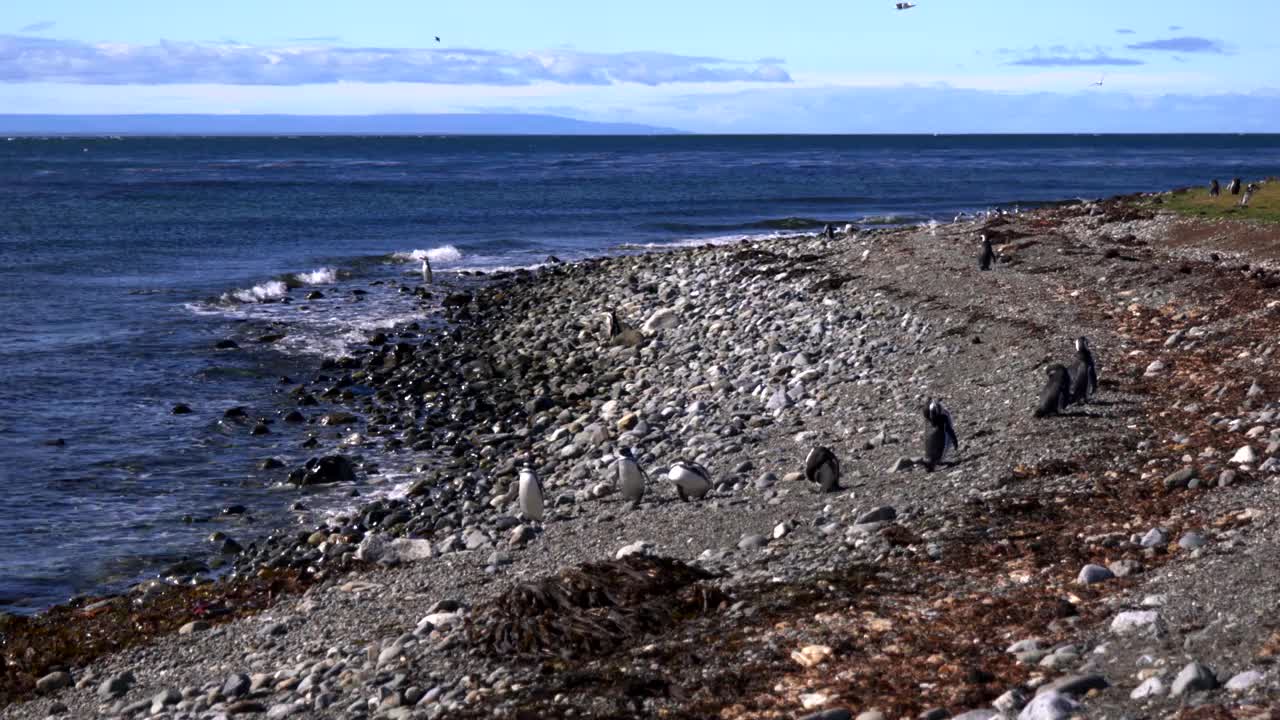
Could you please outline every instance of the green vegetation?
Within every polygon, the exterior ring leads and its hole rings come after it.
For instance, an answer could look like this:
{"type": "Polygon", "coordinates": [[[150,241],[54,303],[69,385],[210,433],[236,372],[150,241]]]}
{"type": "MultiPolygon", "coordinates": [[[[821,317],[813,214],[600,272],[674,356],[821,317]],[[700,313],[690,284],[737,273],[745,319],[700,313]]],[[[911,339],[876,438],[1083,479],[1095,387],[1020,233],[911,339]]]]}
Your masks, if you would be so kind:
{"type": "Polygon", "coordinates": [[[1244,191],[1239,195],[1230,195],[1227,191],[1227,183],[1222,183],[1222,194],[1218,197],[1210,197],[1207,186],[1178,190],[1169,195],[1162,196],[1163,208],[1185,216],[1212,219],[1248,220],[1280,223],[1280,182],[1258,183],[1259,190],[1253,194],[1247,209],[1239,206],[1244,191]]]}

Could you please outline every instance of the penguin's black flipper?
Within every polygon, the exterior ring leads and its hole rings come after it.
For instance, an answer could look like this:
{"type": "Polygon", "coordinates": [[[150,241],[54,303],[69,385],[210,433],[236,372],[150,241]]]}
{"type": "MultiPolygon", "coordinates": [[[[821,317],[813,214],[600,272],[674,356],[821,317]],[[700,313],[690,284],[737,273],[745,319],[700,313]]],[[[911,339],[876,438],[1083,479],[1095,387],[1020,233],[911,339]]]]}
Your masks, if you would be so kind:
{"type": "Polygon", "coordinates": [[[677,484],[676,486],[677,494],[680,500],[685,503],[690,502],[688,498],[682,487],[677,484]]]}
{"type": "Polygon", "coordinates": [[[958,452],[959,450],[959,442],[949,415],[945,417],[944,430],[946,434],[946,439],[950,442],[952,447],[958,452]]]}

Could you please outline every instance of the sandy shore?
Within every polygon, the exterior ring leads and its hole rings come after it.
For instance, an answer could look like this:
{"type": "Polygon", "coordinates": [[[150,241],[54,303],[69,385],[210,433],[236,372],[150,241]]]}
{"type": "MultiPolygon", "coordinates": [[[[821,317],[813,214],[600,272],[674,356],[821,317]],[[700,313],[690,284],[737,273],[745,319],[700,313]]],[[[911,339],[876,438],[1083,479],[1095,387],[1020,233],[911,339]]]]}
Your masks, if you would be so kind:
{"type": "Polygon", "coordinates": [[[187,630],[42,677],[40,697],[6,707],[4,717],[207,717],[259,713],[272,717],[592,717],[746,718],[951,716],[984,709],[1029,717],[1165,715],[1187,705],[1210,705],[1241,718],[1280,697],[1270,620],[1280,584],[1274,573],[1280,438],[1276,273],[1241,252],[1216,253],[1181,221],[1131,204],[1078,205],[1026,214],[986,226],[1001,256],[992,273],[976,270],[978,223],[870,232],[830,240],[802,237],[592,261],[503,278],[471,296],[451,297],[453,336],[416,346],[381,345],[342,369],[371,392],[351,400],[372,436],[404,444],[433,443],[450,462],[424,475],[413,496],[282,537],[242,562],[268,561],[305,589],[247,617],[171,617],[187,630]],[[1102,383],[1095,401],[1048,420],[1031,417],[1047,363],[1071,361],[1073,339],[1083,335],[1095,346],[1102,383]],[[922,454],[922,403],[941,396],[954,415],[961,448],[954,461],[931,474],[911,462],[922,454]],[[536,460],[552,506],[542,529],[516,519],[512,485],[517,458],[536,460]],[[609,461],[619,446],[633,447],[654,481],[634,512],[611,491],[609,461]],[[678,457],[707,465],[716,487],[706,500],[681,503],[662,473],[678,457]],[[830,445],[843,462],[842,490],[823,495],[797,475],[813,445],[830,445]],[[611,342],[600,330],[608,310],[638,331],[611,342]],[[382,568],[397,552],[422,558],[382,568]]]}

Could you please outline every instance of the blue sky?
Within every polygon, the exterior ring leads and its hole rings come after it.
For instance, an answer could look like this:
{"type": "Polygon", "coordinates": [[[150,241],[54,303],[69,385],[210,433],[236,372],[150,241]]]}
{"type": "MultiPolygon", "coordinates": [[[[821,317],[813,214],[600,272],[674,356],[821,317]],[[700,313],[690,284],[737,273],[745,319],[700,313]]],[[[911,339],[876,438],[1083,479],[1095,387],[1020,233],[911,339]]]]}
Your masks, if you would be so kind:
{"type": "Polygon", "coordinates": [[[1183,0],[1075,0],[1071,3],[1022,0],[917,0],[918,7],[900,12],[883,0],[794,0],[591,2],[583,0],[479,0],[449,3],[427,0],[174,2],[170,0],[17,0],[0,8],[0,111],[43,113],[261,113],[350,114],[422,112],[540,112],[591,120],[639,122],[707,132],[1280,131],[1280,3],[1270,0],[1217,3],[1183,0]]]}

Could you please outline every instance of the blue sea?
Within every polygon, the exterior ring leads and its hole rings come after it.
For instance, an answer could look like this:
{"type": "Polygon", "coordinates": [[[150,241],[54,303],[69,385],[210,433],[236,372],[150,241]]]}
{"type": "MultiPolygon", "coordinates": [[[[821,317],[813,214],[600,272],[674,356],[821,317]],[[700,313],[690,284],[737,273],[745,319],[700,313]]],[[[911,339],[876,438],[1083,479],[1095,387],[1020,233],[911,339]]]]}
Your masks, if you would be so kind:
{"type": "MultiPolygon", "coordinates": [[[[460,271],[534,266],[553,254],[564,260],[644,249],[815,231],[827,222],[882,226],[949,220],[959,212],[1126,193],[1280,174],[1280,136],[1205,136],[723,137],[613,137],[0,138],[0,498],[0,610],[31,612],[80,594],[118,590],[180,559],[210,557],[209,534],[222,531],[243,542],[293,522],[292,502],[335,511],[354,501],[348,488],[302,492],[282,485],[284,470],[258,470],[268,456],[296,465],[306,458],[305,433],[274,422],[270,436],[250,436],[248,424],[223,420],[224,409],[244,405],[252,418],[277,419],[293,406],[285,392],[376,330],[429,320],[399,284],[416,284],[423,256],[446,283],[475,282],[460,271]],[[237,341],[241,350],[214,350],[225,338],[237,341]],[[255,341],[262,334],[285,335],[273,344],[255,341]],[[191,414],[170,414],[177,402],[191,406],[191,414]],[[245,506],[244,514],[222,514],[233,504],[245,506]]],[[[386,472],[360,491],[364,496],[395,492],[412,474],[413,458],[386,458],[386,472]]]]}

